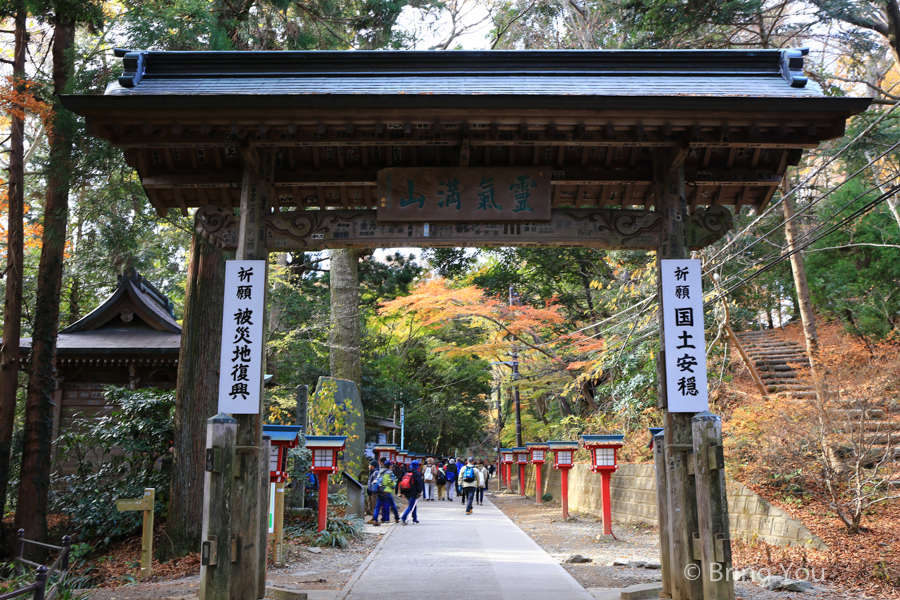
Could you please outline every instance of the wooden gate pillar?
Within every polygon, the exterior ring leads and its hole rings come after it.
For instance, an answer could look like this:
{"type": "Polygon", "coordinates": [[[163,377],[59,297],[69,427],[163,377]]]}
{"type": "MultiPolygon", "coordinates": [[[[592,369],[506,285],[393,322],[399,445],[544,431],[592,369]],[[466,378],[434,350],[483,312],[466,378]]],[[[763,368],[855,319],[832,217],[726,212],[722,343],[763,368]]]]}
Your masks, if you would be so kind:
{"type": "MultiPolygon", "coordinates": [[[[265,581],[265,561],[267,542],[267,528],[261,526],[267,521],[269,487],[260,483],[264,479],[268,481],[268,455],[262,453],[262,404],[264,396],[265,352],[263,352],[259,373],[251,373],[251,381],[258,381],[261,388],[259,415],[236,415],[237,427],[238,475],[235,479],[232,530],[237,537],[238,552],[232,575],[231,600],[249,600],[263,597],[265,581]]],[[[275,151],[271,149],[256,150],[252,148],[241,148],[243,168],[238,246],[236,252],[236,260],[269,260],[265,241],[265,225],[263,221],[274,201],[274,175],[275,151]]],[[[268,290],[268,261],[263,289],[268,290]]],[[[268,328],[264,320],[262,329],[265,334],[268,328]]]]}
{"type": "Polygon", "coordinates": [[[221,413],[207,420],[206,469],[204,487],[201,560],[199,595],[199,600],[221,600],[229,597],[231,588],[233,552],[232,535],[232,520],[234,497],[236,420],[229,416],[221,413]]]}
{"type": "MultiPolygon", "coordinates": [[[[699,530],[694,475],[688,468],[693,446],[691,419],[692,413],[672,413],[667,410],[664,330],[662,316],[666,302],[660,296],[660,348],[658,360],[658,403],[664,414],[665,430],[664,456],[666,465],[668,500],[668,523],[660,522],[660,528],[667,526],[669,534],[670,588],[674,600],[700,600],[703,594],[699,561],[694,561],[692,547],[693,533],[699,530]]],[[[658,280],[661,281],[660,259],[689,259],[686,241],[686,228],[687,216],[683,162],[687,154],[687,148],[677,148],[670,150],[653,150],[654,193],[657,211],[663,214],[661,245],[656,252],[658,280]]]]}
{"type": "Polygon", "coordinates": [[[732,563],[722,437],[722,426],[720,417],[702,411],[692,418],[694,453],[694,466],[698,503],[699,528],[697,538],[702,558],[702,582],[704,590],[704,600],[735,600],[732,563]]]}

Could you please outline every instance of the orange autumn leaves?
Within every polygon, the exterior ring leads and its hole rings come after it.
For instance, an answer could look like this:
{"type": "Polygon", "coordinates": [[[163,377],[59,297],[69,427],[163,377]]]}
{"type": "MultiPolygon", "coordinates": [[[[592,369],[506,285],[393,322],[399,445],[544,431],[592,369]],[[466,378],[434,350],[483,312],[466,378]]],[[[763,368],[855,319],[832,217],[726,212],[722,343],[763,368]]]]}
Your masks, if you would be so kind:
{"type": "MultiPolygon", "coordinates": [[[[16,84],[11,76],[1,79],[0,88],[0,130],[9,131],[13,118],[24,119],[29,116],[35,116],[41,119],[46,131],[51,132],[50,123],[51,109],[49,105],[39,100],[35,95],[35,83],[27,81],[22,81],[16,84]]],[[[0,245],[5,246],[8,234],[7,228],[8,218],[8,197],[9,189],[7,181],[0,179],[0,245]]],[[[24,224],[24,242],[26,249],[40,247],[42,232],[42,225],[35,223],[26,222],[24,224]]],[[[26,203],[23,213],[28,214],[31,208],[26,203]]]]}
{"type": "Polygon", "coordinates": [[[482,337],[483,341],[466,346],[448,346],[440,349],[449,353],[474,354],[487,358],[504,360],[514,344],[524,355],[522,359],[552,363],[556,369],[572,370],[592,365],[592,361],[585,359],[592,353],[602,349],[604,340],[585,336],[580,333],[564,333],[566,319],[561,312],[562,306],[550,301],[543,308],[526,305],[510,306],[505,298],[487,296],[483,290],[475,286],[454,287],[444,278],[433,278],[420,283],[410,295],[383,303],[380,312],[383,316],[410,319],[410,329],[414,326],[429,328],[441,327],[454,321],[482,328],[489,333],[482,337]]]}
{"type": "MultiPolygon", "coordinates": [[[[6,180],[0,179],[0,246],[5,246],[7,238],[8,208],[8,186],[6,180]]],[[[42,231],[42,226],[37,223],[28,223],[27,220],[24,224],[24,242],[26,250],[39,247],[41,243],[42,231]]],[[[27,204],[24,207],[25,214],[29,214],[30,208],[27,204]]]]}

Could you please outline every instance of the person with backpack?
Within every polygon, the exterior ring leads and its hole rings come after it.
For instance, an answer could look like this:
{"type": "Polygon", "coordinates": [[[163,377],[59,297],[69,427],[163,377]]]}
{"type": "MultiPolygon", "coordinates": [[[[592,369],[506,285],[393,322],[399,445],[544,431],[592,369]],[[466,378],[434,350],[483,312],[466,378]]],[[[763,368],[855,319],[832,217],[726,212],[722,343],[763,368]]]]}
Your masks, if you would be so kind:
{"type": "Polygon", "coordinates": [[[455,465],[451,463],[445,469],[446,487],[446,498],[441,498],[452,502],[454,495],[454,491],[456,487],[457,474],[455,469],[455,465]]]}
{"type": "Polygon", "coordinates": [[[389,522],[390,518],[390,512],[393,512],[395,522],[399,523],[399,513],[393,498],[397,482],[396,478],[390,468],[391,462],[385,461],[376,478],[370,491],[378,495],[374,514],[372,524],[377,526],[380,525],[378,518],[380,510],[382,516],[381,522],[389,522]]]}
{"type": "Polygon", "coordinates": [[[483,478],[481,478],[481,473],[476,467],[475,462],[473,457],[469,457],[465,466],[459,474],[458,478],[466,501],[466,515],[472,514],[472,504],[479,485],[483,485],[483,478]]]}
{"type": "Polygon", "coordinates": [[[367,492],[366,513],[373,515],[373,522],[375,519],[375,513],[374,509],[377,501],[377,494],[372,491],[374,479],[378,476],[379,466],[375,460],[371,460],[368,465],[369,471],[367,482],[367,492]]]}
{"type": "Polygon", "coordinates": [[[437,488],[436,478],[437,472],[437,468],[434,463],[434,459],[428,458],[422,474],[425,486],[424,499],[427,501],[434,501],[436,496],[437,488]]]}
{"type": "Polygon", "coordinates": [[[476,491],[475,498],[478,505],[483,505],[483,499],[485,490],[487,487],[489,474],[483,460],[478,459],[476,468],[479,472],[479,483],[476,491]]]}
{"type": "Polygon", "coordinates": [[[437,466],[436,480],[437,488],[437,498],[443,501],[445,494],[445,489],[447,482],[446,472],[443,463],[438,463],[437,466]]]}
{"type": "Polygon", "coordinates": [[[456,489],[457,494],[460,498],[461,503],[465,504],[465,495],[461,486],[462,480],[460,476],[465,466],[466,466],[462,459],[458,457],[456,461],[457,476],[456,489]]]}
{"type": "Polygon", "coordinates": [[[417,516],[417,502],[419,495],[423,493],[425,486],[419,469],[419,465],[417,461],[412,461],[409,467],[401,479],[399,484],[400,492],[406,499],[408,504],[401,518],[403,525],[408,525],[408,518],[411,513],[413,523],[419,524],[417,516]]]}

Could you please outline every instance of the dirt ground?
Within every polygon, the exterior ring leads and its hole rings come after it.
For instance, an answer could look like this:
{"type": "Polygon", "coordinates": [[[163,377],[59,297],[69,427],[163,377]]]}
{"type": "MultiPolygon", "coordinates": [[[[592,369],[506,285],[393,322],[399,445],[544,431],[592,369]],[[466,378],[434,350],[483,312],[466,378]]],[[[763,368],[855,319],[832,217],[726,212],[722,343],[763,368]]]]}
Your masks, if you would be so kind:
{"type": "MultiPolygon", "coordinates": [[[[314,548],[310,552],[310,547],[289,544],[286,551],[285,568],[268,567],[267,582],[278,586],[314,590],[340,590],[381,539],[380,535],[367,533],[362,540],[354,541],[348,549],[330,548],[314,548]]],[[[155,581],[112,588],[97,588],[85,590],[83,597],[88,597],[92,600],[163,600],[188,598],[198,594],[199,568],[194,576],[162,581],[155,581]]]]}
{"type": "MultiPolygon", "coordinates": [[[[602,532],[602,523],[595,517],[570,512],[570,520],[562,521],[560,504],[553,502],[537,506],[532,498],[524,499],[500,494],[490,496],[491,501],[548,553],[561,562],[563,567],[585,588],[619,588],[641,583],[661,582],[661,571],[657,568],[612,566],[613,561],[659,563],[658,532],[657,527],[637,524],[614,524],[613,531],[618,539],[609,541],[597,539],[602,532]],[[569,564],[562,561],[576,553],[593,560],[589,563],[569,564]]],[[[879,596],[864,596],[857,592],[842,591],[833,586],[816,585],[813,590],[803,593],[767,591],[752,583],[737,582],[735,587],[737,598],[745,600],[800,600],[804,598],[820,600],[860,600],[879,596]]],[[[781,574],[774,570],[772,574],[781,574]]]]}

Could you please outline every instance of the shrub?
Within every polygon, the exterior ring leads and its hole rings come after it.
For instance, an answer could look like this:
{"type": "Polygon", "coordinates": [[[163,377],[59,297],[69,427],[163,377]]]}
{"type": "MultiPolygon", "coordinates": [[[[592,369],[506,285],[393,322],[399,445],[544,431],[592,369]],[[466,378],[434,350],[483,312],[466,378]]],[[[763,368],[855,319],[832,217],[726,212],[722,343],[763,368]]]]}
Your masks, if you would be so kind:
{"type": "MultiPolygon", "coordinates": [[[[68,516],[76,529],[75,540],[80,541],[99,539],[97,546],[105,545],[114,539],[137,531],[143,525],[141,512],[116,512],[115,499],[142,497],[145,488],[154,488],[164,496],[169,490],[169,473],[159,468],[161,460],[169,454],[172,444],[172,415],[175,399],[175,392],[147,388],[136,390],[108,387],[105,391],[107,399],[121,406],[111,415],[100,419],[81,418],[79,423],[58,439],[59,465],[71,460],[76,462],[75,473],[65,476],[55,475],[51,504],[52,508],[68,516]],[[121,453],[111,453],[114,448],[121,448],[121,453]]],[[[156,514],[164,512],[165,504],[157,494],[156,514]]]]}

